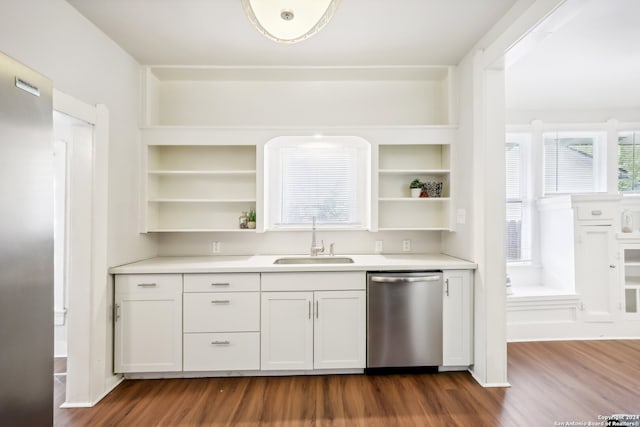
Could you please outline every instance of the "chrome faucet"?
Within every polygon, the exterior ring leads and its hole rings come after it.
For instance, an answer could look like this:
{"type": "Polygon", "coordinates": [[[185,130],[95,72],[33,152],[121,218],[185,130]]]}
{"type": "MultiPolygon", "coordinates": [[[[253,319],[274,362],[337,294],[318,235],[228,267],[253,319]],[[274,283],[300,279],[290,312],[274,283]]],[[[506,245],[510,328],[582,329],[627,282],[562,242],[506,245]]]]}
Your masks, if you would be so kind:
{"type": "Polygon", "coordinates": [[[310,253],[311,256],[317,256],[322,253],[323,253],[325,249],[323,240],[321,240],[321,246],[317,246],[316,235],[316,218],[314,215],[312,218],[312,235],[310,253]]]}

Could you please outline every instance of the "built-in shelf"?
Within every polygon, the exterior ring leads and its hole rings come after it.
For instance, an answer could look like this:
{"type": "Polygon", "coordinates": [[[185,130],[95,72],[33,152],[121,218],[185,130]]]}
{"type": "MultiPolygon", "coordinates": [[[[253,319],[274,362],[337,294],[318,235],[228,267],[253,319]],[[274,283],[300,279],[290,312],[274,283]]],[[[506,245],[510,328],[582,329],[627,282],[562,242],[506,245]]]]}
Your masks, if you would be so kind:
{"type": "Polygon", "coordinates": [[[393,175],[446,175],[450,173],[450,169],[389,169],[381,169],[377,172],[382,175],[386,174],[393,175]]]}
{"type": "Polygon", "coordinates": [[[166,198],[164,199],[150,199],[147,201],[158,203],[251,203],[255,204],[257,200],[253,199],[172,199],[166,198]]]}
{"type": "Polygon", "coordinates": [[[414,66],[304,67],[288,66],[268,67],[246,66],[148,66],[143,74],[143,121],[146,126],[286,126],[311,125],[315,126],[436,125],[455,124],[455,66],[414,66]]]}
{"type": "Polygon", "coordinates": [[[381,202],[399,202],[422,203],[428,203],[449,202],[451,199],[448,197],[426,197],[422,198],[422,197],[417,198],[407,197],[380,197],[377,199],[381,202]]]}
{"type": "Polygon", "coordinates": [[[257,231],[254,229],[243,229],[211,228],[174,228],[176,229],[168,228],[160,228],[156,229],[152,228],[147,230],[148,232],[161,233],[178,233],[187,232],[191,233],[196,232],[228,232],[237,233],[235,232],[244,233],[254,233],[257,231]]]}
{"type": "MultiPolygon", "coordinates": [[[[640,313],[640,243],[625,243],[622,250],[624,263],[624,275],[623,292],[624,310],[625,314],[636,318],[640,313]]],[[[638,233],[622,233],[629,235],[638,233]]]]}
{"type": "Polygon", "coordinates": [[[450,176],[450,142],[445,140],[440,143],[434,141],[430,144],[382,144],[378,146],[377,199],[377,227],[378,231],[394,230],[403,231],[414,230],[435,231],[452,229],[451,213],[450,176]],[[410,194],[409,183],[415,179],[425,182],[433,181],[442,183],[441,197],[411,198],[410,194]]]}
{"type": "Polygon", "coordinates": [[[216,171],[206,170],[149,170],[148,173],[150,175],[253,175],[257,174],[255,170],[220,170],[216,171]]]}
{"type": "Polygon", "coordinates": [[[154,145],[146,140],[146,161],[148,168],[146,175],[146,212],[143,230],[147,232],[190,232],[249,231],[239,228],[239,218],[243,211],[257,208],[257,191],[256,146],[244,145],[221,145],[213,142],[209,145],[154,145]]]}
{"type": "Polygon", "coordinates": [[[144,145],[144,184],[142,227],[143,232],[178,232],[247,231],[238,229],[238,215],[249,209],[257,209],[259,232],[261,224],[263,164],[262,147],[268,140],[283,136],[307,136],[319,134],[335,136],[355,135],[369,141],[377,160],[371,171],[372,230],[453,230],[452,211],[450,147],[458,139],[455,94],[456,67],[446,66],[279,67],[225,66],[147,66],[143,74],[142,141],[144,145]],[[443,183],[441,198],[410,199],[408,183],[415,178],[443,183]]]}

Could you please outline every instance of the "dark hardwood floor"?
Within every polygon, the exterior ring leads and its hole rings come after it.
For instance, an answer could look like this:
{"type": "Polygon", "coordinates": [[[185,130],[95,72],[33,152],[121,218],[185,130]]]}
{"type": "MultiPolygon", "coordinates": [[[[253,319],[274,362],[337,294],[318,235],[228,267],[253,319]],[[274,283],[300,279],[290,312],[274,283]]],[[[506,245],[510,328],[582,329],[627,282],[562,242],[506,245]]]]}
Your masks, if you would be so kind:
{"type": "Polygon", "coordinates": [[[481,388],[467,372],[431,374],[375,376],[350,375],[152,380],[126,380],[92,409],[55,409],[55,426],[194,426],[365,426],[369,427],[416,426],[502,426],[506,427],[555,426],[562,422],[597,422],[599,416],[614,414],[640,414],[640,340],[621,340],[617,341],[586,341],[513,343],[508,345],[509,388],[481,388]]]}

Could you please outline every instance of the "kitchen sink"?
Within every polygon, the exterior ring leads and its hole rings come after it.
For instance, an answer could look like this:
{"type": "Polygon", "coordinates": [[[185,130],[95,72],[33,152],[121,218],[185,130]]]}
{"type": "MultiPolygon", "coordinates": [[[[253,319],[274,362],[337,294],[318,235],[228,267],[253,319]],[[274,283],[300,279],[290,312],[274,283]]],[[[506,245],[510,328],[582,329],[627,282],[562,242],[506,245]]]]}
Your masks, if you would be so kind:
{"type": "Polygon", "coordinates": [[[274,264],[348,264],[354,262],[352,258],[348,257],[332,256],[322,257],[287,257],[279,258],[274,261],[274,264]]]}

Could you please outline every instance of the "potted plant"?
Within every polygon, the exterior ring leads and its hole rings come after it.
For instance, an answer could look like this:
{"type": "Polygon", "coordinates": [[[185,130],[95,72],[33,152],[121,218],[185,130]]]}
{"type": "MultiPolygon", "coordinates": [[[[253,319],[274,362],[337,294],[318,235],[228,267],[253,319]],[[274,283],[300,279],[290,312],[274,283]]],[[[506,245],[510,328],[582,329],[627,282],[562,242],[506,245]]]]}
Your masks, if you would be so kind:
{"type": "Polygon", "coordinates": [[[416,198],[420,197],[424,183],[418,179],[416,178],[411,182],[409,186],[412,198],[416,198]]]}
{"type": "Polygon", "coordinates": [[[255,229],[256,227],[256,213],[254,209],[250,208],[247,214],[247,227],[250,229],[255,229]]]}

